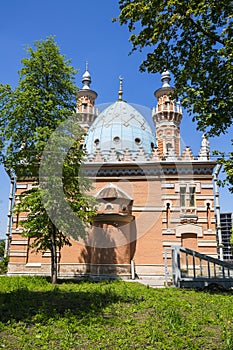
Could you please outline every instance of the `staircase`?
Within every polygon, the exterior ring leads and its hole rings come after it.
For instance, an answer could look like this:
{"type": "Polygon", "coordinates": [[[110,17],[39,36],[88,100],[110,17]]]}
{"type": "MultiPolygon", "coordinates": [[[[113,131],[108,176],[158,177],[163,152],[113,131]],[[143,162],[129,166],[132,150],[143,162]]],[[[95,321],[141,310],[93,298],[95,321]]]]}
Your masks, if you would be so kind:
{"type": "Polygon", "coordinates": [[[202,289],[206,288],[211,289],[229,289],[233,288],[233,264],[231,263],[220,260],[183,247],[170,247],[171,252],[172,264],[168,266],[167,259],[167,251],[165,251],[165,285],[183,288],[195,288],[202,289]]]}

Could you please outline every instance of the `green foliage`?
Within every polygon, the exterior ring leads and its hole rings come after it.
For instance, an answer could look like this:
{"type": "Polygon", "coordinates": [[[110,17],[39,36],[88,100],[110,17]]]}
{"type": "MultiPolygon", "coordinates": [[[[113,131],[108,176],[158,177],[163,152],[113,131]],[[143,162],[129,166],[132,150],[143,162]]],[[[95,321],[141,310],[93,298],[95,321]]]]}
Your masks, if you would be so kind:
{"type": "Polygon", "coordinates": [[[84,132],[78,124],[78,117],[75,113],[76,101],[75,70],[61,53],[52,36],[47,39],[35,42],[35,48],[27,47],[28,58],[22,59],[22,68],[19,73],[19,84],[14,90],[8,85],[0,85],[0,154],[3,158],[5,167],[15,172],[19,179],[30,179],[35,182],[32,189],[23,193],[20,199],[20,204],[16,207],[15,211],[29,213],[27,220],[21,223],[24,228],[23,234],[31,239],[31,246],[38,251],[50,249],[51,255],[51,270],[52,282],[56,283],[57,275],[57,252],[65,245],[70,245],[69,235],[75,238],[85,235],[85,227],[90,221],[94,213],[91,197],[85,194],[90,188],[90,183],[87,179],[81,178],[79,171],[83,157],[83,153],[80,149],[80,145],[84,132]]]}
{"type": "MultiPolygon", "coordinates": [[[[140,66],[140,70],[154,73],[161,72],[165,69],[170,70],[174,76],[175,86],[174,98],[180,97],[183,106],[197,123],[197,128],[210,136],[224,134],[232,124],[233,96],[233,22],[232,18],[233,8],[232,1],[199,0],[201,1],[191,0],[180,1],[174,0],[119,0],[120,11],[119,20],[121,25],[126,24],[131,33],[130,38],[133,47],[132,51],[145,49],[147,56],[140,66]]],[[[230,186],[230,192],[233,188],[233,177],[232,173],[233,165],[232,155],[223,157],[221,161],[224,166],[226,177],[225,183],[230,186]]]]}
{"type": "Polygon", "coordinates": [[[3,257],[0,261],[0,274],[6,274],[7,272],[9,260],[9,257],[3,257]]]}
{"type": "Polygon", "coordinates": [[[115,281],[103,281],[99,283],[63,281],[55,286],[49,284],[45,278],[39,277],[0,277],[0,332],[1,342],[0,347],[6,349],[44,349],[48,348],[53,349],[163,349],[217,350],[219,349],[228,350],[232,349],[233,319],[232,292],[219,294],[171,289],[154,289],[135,283],[115,281]]]}
{"type": "MultiPolygon", "coordinates": [[[[218,163],[223,165],[223,169],[226,175],[224,180],[220,180],[219,183],[222,187],[223,186],[227,185],[230,192],[233,193],[233,152],[229,152],[228,156],[223,154],[222,152],[214,151],[213,153],[218,156],[218,163]]],[[[233,138],[231,141],[232,147],[233,145],[233,138]]]]}
{"type": "Polygon", "coordinates": [[[8,262],[9,261],[8,257],[4,257],[5,251],[5,240],[1,240],[0,243],[0,274],[6,274],[7,270],[8,262]]]}
{"type": "Polygon", "coordinates": [[[60,122],[68,117],[74,112],[76,103],[75,94],[77,89],[74,83],[74,74],[77,72],[69,65],[70,61],[65,59],[55,42],[53,37],[50,37],[45,40],[35,42],[35,49],[28,47],[27,50],[29,57],[22,59],[23,66],[19,73],[19,81],[18,85],[14,90],[8,85],[0,85],[0,95],[2,102],[0,108],[0,115],[1,139],[2,147],[1,151],[5,158],[5,166],[16,171],[18,176],[34,174],[37,164],[45,145],[51,134],[56,128],[60,122]]]}
{"type": "Polygon", "coordinates": [[[130,40],[133,46],[133,51],[137,49],[141,50],[146,48],[147,55],[140,67],[141,71],[146,71],[154,73],[169,69],[174,74],[176,91],[175,96],[180,95],[183,105],[189,112],[193,114],[199,129],[207,132],[211,135],[218,135],[225,132],[232,123],[233,95],[233,24],[232,20],[233,6],[231,1],[216,0],[200,1],[190,0],[186,1],[168,0],[119,0],[120,11],[119,20],[120,24],[127,24],[131,33],[130,40]]]}
{"type": "MultiPolygon", "coordinates": [[[[55,136],[55,141],[61,148],[65,149],[65,158],[61,165],[62,177],[59,171],[57,164],[57,158],[54,160],[54,152],[50,150],[45,152],[46,162],[43,166],[46,166],[46,173],[42,169],[43,174],[40,179],[40,183],[35,183],[31,190],[22,193],[19,204],[15,208],[16,212],[26,212],[30,209],[28,213],[27,220],[20,222],[24,229],[23,234],[32,239],[31,242],[31,247],[36,249],[36,251],[53,250],[53,243],[59,251],[65,245],[71,245],[70,238],[78,239],[78,237],[85,237],[86,227],[92,220],[95,213],[93,207],[95,203],[94,199],[86,193],[91,189],[91,182],[81,174],[80,165],[82,161],[83,155],[79,148],[79,140],[72,141],[72,146],[66,154],[66,148],[67,144],[63,141],[61,144],[61,136],[58,140],[55,136]],[[55,231],[54,237],[52,240],[51,233],[55,231]]],[[[70,141],[69,134],[63,137],[70,141]]]]}
{"type": "Polygon", "coordinates": [[[233,228],[231,231],[230,241],[230,245],[232,245],[233,247],[233,228]]]}
{"type": "Polygon", "coordinates": [[[0,240],[0,258],[3,258],[4,257],[5,249],[5,240],[0,240]]]}

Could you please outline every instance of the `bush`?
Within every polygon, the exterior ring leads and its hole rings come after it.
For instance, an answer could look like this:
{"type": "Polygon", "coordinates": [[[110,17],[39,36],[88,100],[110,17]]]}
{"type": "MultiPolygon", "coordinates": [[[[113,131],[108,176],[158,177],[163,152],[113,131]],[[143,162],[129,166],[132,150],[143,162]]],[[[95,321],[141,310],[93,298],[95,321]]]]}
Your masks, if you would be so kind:
{"type": "Polygon", "coordinates": [[[9,259],[8,257],[4,257],[0,262],[0,274],[6,274],[7,272],[9,259]]]}

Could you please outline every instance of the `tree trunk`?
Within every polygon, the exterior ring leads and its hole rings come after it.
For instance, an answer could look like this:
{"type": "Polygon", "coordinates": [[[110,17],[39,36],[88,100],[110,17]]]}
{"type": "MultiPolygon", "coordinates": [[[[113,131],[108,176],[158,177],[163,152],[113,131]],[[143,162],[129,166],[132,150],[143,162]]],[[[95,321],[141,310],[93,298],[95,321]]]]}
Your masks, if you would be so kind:
{"type": "Polygon", "coordinates": [[[56,228],[54,224],[52,222],[51,229],[51,282],[52,284],[56,284],[57,282],[57,260],[56,243],[56,228]]]}

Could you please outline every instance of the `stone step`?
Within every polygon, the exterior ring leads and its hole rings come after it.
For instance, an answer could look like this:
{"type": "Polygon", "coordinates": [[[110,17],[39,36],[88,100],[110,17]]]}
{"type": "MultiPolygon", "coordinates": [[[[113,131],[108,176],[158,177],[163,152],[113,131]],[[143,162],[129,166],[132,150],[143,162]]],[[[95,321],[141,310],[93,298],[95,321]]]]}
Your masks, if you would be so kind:
{"type": "Polygon", "coordinates": [[[164,276],[149,276],[151,277],[144,276],[140,276],[140,277],[133,280],[128,280],[128,282],[135,282],[154,288],[164,288],[165,286],[165,280],[164,276]]]}

